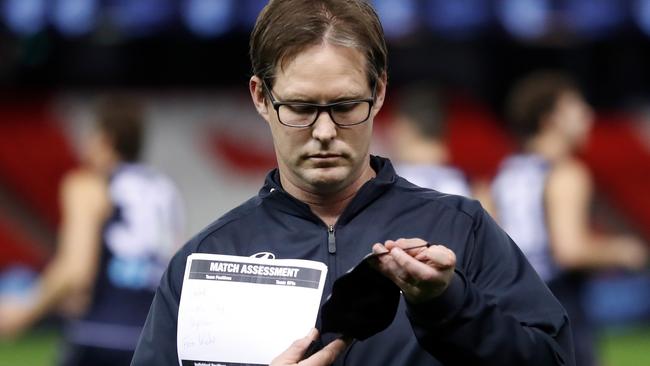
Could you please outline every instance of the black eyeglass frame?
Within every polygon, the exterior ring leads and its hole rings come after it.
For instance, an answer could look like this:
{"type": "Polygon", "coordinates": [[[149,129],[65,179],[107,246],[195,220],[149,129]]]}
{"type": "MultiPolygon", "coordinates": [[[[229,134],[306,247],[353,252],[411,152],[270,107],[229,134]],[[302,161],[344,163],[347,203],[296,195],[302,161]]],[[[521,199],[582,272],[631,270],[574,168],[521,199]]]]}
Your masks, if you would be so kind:
{"type": "Polygon", "coordinates": [[[334,124],[340,127],[348,127],[358,125],[365,122],[369,119],[375,101],[376,93],[376,83],[373,83],[372,92],[372,96],[369,98],[346,100],[326,104],[322,104],[303,102],[285,102],[276,100],[267,84],[266,80],[262,80],[264,92],[265,92],[276,112],[276,114],[280,123],[285,126],[295,128],[307,128],[313,126],[323,110],[325,110],[334,124]],[[336,121],[333,115],[332,110],[334,107],[351,103],[359,103],[364,102],[369,104],[368,113],[366,117],[359,122],[348,124],[341,124],[336,121]],[[316,108],[317,113],[316,113],[313,121],[306,125],[296,125],[288,124],[282,121],[279,114],[279,110],[282,105],[295,106],[307,106],[316,108]]]}

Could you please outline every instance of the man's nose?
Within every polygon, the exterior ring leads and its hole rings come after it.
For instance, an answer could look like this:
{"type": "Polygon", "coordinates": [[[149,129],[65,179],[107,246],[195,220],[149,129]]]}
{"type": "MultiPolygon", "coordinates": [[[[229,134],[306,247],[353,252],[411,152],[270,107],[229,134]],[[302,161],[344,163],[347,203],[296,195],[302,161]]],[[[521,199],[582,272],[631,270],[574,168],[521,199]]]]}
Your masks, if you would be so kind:
{"type": "Polygon", "coordinates": [[[327,110],[323,109],[324,110],[320,110],[316,120],[312,128],[312,138],[323,141],[331,140],[337,136],[337,127],[327,110]]]}

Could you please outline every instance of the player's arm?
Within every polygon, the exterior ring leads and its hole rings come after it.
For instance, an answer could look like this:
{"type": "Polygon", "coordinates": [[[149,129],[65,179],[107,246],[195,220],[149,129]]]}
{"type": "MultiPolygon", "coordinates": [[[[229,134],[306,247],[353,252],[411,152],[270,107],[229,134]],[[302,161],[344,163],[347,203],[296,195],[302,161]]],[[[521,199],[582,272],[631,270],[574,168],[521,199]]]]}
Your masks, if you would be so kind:
{"type": "Polygon", "coordinates": [[[106,185],[102,178],[91,173],[79,171],[72,173],[65,178],[61,188],[62,225],[60,230],[58,247],[55,256],[45,269],[40,279],[34,301],[29,305],[1,304],[0,335],[15,336],[42,317],[60,303],[64,298],[90,290],[97,271],[101,228],[110,208],[106,185]]]}
{"type": "Polygon", "coordinates": [[[585,166],[578,161],[572,160],[558,164],[549,175],[546,194],[547,217],[549,230],[551,248],[555,259],[564,269],[581,269],[611,267],[618,266],[633,269],[642,268],[647,258],[647,254],[641,242],[635,238],[624,236],[598,236],[590,230],[589,217],[589,206],[591,201],[593,189],[591,177],[585,166]]]}

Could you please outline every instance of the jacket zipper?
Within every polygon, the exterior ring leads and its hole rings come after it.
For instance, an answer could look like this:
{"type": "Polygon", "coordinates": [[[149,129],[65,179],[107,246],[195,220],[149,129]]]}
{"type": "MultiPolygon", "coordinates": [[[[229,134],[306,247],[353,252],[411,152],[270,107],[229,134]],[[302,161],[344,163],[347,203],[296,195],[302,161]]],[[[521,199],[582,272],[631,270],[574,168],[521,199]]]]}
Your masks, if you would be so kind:
{"type": "Polygon", "coordinates": [[[332,285],[338,276],[337,266],[336,245],[335,230],[334,225],[328,225],[327,228],[328,236],[327,234],[328,253],[329,253],[327,261],[328,263],[328,270],[327,275],[330,286],[332,285]]]}
{"type": "Polygon", "coordinates": [[[336,241],[334,227],[333,225],[329,225],[328,228],[328,251],[331,255],[336,253],[336,241]]]}

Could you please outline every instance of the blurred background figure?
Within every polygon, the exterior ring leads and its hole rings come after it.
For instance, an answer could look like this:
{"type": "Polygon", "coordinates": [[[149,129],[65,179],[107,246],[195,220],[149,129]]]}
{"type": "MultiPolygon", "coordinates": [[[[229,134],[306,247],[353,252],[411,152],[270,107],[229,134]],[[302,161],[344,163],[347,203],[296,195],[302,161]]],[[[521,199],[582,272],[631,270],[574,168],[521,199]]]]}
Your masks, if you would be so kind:
{"type": "Polygon", "coordinates": [[[449,151],[445,141],[446,133],[446,115],[444,111],[444,100],[438,91],[433,87],[424,83],[409,85],[400,89],[397,95],[398,100],[395,106],[395,113],[389,136],[392,147],[392,157],[395,161],[398,174],[415,184],[419,186],[457,195],[472,196],[465,175],[458,169],[448,164],[450,160],[449,151]]]}
{"type": "Polygon", "coordinates": [[[60,365],[128,365],[149,309],[156,288],[171,256],[180,246],[184,232],[184,213],[180,197],[175,187],[169,179],[148,166],[138,162],[144,135],[143,107],[135,101],[125,97],[114,96],[103,99],[97,109],[95,128],[85,141],[81,167],[67,174],[63,179],[60,190],[62,217],[57,248],[54,256],[37,281],[30,298],[17,302],[10,299],[0,299],[0,337],[16,337],[49,313],[61,310],[70,318],[65,327],[64,334],[66,346],[61,357],[60,365]]]}
{"type": "Polygon", "coordinates": [[[586,275],[600,269],[621,268],[633,271],[642,270],[647,263],[648,252],[642,241],[634,236],[609,236],[597,234],[590,227],[590,207],[592,203],[593,181],[587,166],[574,155],[584,144],[593,123],[593,113],[576,84],[567,76],[559,72],[542,71],[532,74],[515,84],[507,100],[507,119],[520,145],[519,152],[505,159],[494,182],[493,191],[498,221],[520,247],[540,276],[566,308],[573,326],[577,365],[582,366],[596,365],[593,333],[581,302],[586,275]]]}

